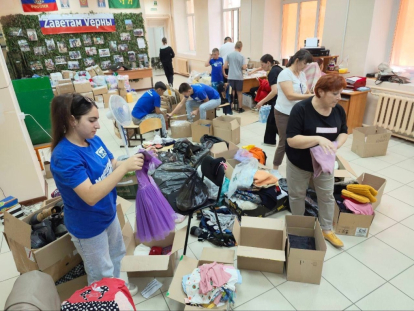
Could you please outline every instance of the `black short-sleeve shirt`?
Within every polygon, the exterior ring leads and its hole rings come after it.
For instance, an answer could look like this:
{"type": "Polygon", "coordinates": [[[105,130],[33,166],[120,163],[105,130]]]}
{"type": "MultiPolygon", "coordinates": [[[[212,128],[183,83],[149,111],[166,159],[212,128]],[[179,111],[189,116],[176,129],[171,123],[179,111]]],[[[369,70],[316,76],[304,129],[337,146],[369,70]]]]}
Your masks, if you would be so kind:
{"type": "MultiPolygon", "coordinates": [[[[274,65],[269,72],[268,77],[267,76],[268,80],[270,86],[275,85],[277,84],[277,80],[278,76],[283,69],[279,66],[278,65],[274,65]]],[[[277,95],[272,98],[272,99],[268,101],[268,104],[274,105],[276,101],[277,97],[277,95]]]]}
{"type": "MultiPolygon", "coordinates": [[[[292,138],[297,135],[310,136],[321,136],[331,141],[335,141],[340,133],[347,133],[348,129],[346,123],[346,115],[343,107],[337,104],[332,110],[331,114],[328,116],[323,116],[315,110],[312,104],[313,96],[294,105],[291,112],[288,123],[286,133],[286,138],[292,138]]],[[[306,149],[297,149],[290,147],[286,142],[286,154],[290,162],[301,169],[306,171],[313,172],[312,162],[310,152],[310,148],[306,149]]]]}

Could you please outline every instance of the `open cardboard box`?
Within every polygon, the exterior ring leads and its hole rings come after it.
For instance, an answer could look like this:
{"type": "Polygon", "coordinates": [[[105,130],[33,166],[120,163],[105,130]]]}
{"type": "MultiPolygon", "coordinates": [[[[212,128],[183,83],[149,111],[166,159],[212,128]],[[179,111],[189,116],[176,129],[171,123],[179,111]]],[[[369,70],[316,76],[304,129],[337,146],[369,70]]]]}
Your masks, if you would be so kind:
{"type": "Polygon", "coordinates": [[[353,129],[353,140],[351,150],[362,158],[378,156],[382,156],[386,155],[388,146],[392,133],[391,131],[377,126],[369,126],[367,127],[361,127],[353,129]]]}
{"type": "Polygon", "coordinates": [[[191,125],[192,137],[193,144],[195,142],[199,143],[202,136],[207,135],[213,136],[213,125],[211,120],[196,120],[198,121],[194,121],[191,125]]]}
{"type": "Polygon", "coordinates": [[[358,176],[357,175],[350,165],[348,161],[345,160],[342,156],[338,155],[336,155],[336,160],[338,164],[338,169],[334,170],[334,177],[343,180],[346,178],[355,178],[358,176]]]}
{"type": "MultiPolygon", "coordinates": [[[[334,228],[336,234],[340,235],[344,235],[364,237],[368,237],[369,230],[375,216],[375,211],[373,215],[360,215],[349,213],[341,213],[336,203],[335,202],[335,207],[333,224],[334,228]]],[[[358,183],[364,185],[370,185],[379,192],[376,197],[377,201],[371,204],[374,210],[377,208],[381,201],[386,184],[386,179],[373,175],[365,173],[357,178],[358,183]]]]}
{"type": "MultiPolygon", "coordinates": [[[[220,249],[204,247],[201,256],[199,260],[185,256],[182,256],[179,263],[166,296],[171,299],[176,301],[182,305],[187,297],[183,290],[182,286],[182,282],[183,276],[187,275],[192,273],[194,269],[204,264],[207,264],[215,262],[234,266],[234,251],[221,248],[220,249]]],[[[186,310],[196,310],[191,306],[186,306],[186,310]]],[[[226,306],[222,306],[221,308],[214,308],[221,310],[226,310],[226,306]]]]}
{"type": "Polygon", "coordinates": [[[175,264],[178,251],[184,247],[187,226],[177,231],[172,231],[165,239],[161,241],[141,242],[136,236],[136,229],[133,231],[131,224],[127,222],[122,231],[123,237],[126,248],[126,255],[121,262],[121,271],[127,272],[129,277],[172,277],[174,273],[175,264]],[[171,255],[134,256],[134,250],[139,244],[143,244],[149,247],[157,246],[162,247],[166,247],[172,245],[171,255]]]}
{"type": "Polygon", "coordinates": [[[237,145],[240,143],[240,134],[241,118],[239,117],[225,116],[221,116],[213,119],[213,124],[215,136],[220,138],[226,141],[231,142],[237,145]]]}
{"type": "Polygon", "coordinates": [[[318,219],[314,217],[304,216],[299,216],[287,215],[285,219],[287,235],[292,234],[292,235],[314,237],[315,239],[316,250],[310,250],[291,248],[288,238],[286,251],[287,259],[287,280],[290,281],[315,284],[320,284],[321,280],[323,264],[327,248],[318,219]]]}
{"type": "MultiPolygon", "coordinates": [[[[7,212],[5,212],[5,225],[4,236],[12,253],[17,269],[21,274],[34,270],[39,270],[50,275],[55,282],[68,273],[72,269],[81,262],[81,258],[76,249],[68,233],[59,238],[53,242],[39,249],[31,250],[31,240],[30,238],[32,230],[29,222],[32,216],[37,211],[21,219],[16,218],[7,212]]],[[[122,228],[125,224],[124,212],[130,207],[131,203],[123,199],[118,197],[117,204],[117,214],[122,228]]],[[[60,197],[45,201],[41,210],[55,206],[53,205],[61,199],[60,197]]]]}
{"type": "Polygon", "coordinates": [[[251,270],[283,274],[286,258],[285,254],[286,238],[286,228],[283,220],[252,217],[241,217],[241,225],[237,219],[233,227],[233,234],[238,244],[237,255],[237,265],[239,269],[247,270],[251,270]]]}
{"type": "Polygon", "coordinates": [[[225,142],[221,142],[213,145],[210,150],[210,155],[215,158],[219,158],[222,157],[226,159],[226,160],[233,159],[239,148],[234,143],[230,142],[228,142],[229,146],[227,148],[227,144],[225,142]]]}

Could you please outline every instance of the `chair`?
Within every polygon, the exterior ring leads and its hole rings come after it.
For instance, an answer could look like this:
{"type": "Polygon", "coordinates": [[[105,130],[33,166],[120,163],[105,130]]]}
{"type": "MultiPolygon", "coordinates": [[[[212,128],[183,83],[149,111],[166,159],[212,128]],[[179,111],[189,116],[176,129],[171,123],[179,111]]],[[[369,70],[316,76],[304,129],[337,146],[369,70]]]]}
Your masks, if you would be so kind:
{"type": "Polygon", "coordinates": [[[211,165],[215,159],[210,156],[206,156],[202,161],[201,166],[202,178],[203,182],[205,177],[206,177],[217,186],[219,187],[217,198],[214,200],[209,199],[204,205],[198,206],[184,212],[178,210],[178,213],[184,215],[188,215],[188,222],[184,248],[183,255],[186,255],[186,253],[191,224],[191,220],[195,212],[200,210],[202,214],[202,209],[210,208],[214,212],[219,229],[221,238],[223,241],[223,234],[215,207],[219,200],[224,178],[225,174],[224,166],[220,164],[216,171],[213,170],[211,165]]]}
{"type": "MultiPolygon", "coordinates": [[[[141,144],[145,139],[141,135],[158,129],[162,129],[162,123],[160,119],[156,118],[150,118],[143,121],[138,125],[137,125],[132,122],[129,126],[125,126],[124,129],[128,132],[129,129],[133,129],[134,131],[133,135],[127,135],[128,147],[131,147],[130,141],[141,141],[141,144]],[[139,133],[140,137],[138,138],[137,136],[139,133]]],[[[120,146],[123,147],[125,146],[120,146]]]]}

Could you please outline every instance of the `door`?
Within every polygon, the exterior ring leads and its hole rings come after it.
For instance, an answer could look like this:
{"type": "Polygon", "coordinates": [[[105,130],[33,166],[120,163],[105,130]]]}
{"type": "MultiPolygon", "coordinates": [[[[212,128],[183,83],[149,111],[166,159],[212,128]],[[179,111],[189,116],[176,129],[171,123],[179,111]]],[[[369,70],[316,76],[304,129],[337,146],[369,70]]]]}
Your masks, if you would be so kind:
{"type": "Polygon", "coordinates": [[[148,36],[147,37],[149,41],[149,55],[154,76],[158,75],[164,75],[164,71],[163,70],[162,65],[159,59],[159,53],[160,49],[162,46],[162,38],[165,37],[165,30],[164,26],[155,26],[153,27],[148,27],[147,32],[148,36]]]}

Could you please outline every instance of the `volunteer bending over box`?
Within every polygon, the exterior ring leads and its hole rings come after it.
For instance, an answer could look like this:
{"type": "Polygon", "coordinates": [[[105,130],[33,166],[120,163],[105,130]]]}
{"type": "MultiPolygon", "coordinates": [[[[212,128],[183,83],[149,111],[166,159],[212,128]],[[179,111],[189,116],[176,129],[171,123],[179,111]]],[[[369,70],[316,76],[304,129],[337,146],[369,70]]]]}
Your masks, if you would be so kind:
{"type": "Polygon", "coordinates": [[[195,84],[182,83],[179,88],[179,93],[185,96],[184,98],[168,116],[171,117],[178,111],[179,111],[184,103],[186,104],[187,117],[190,122],[193,117],[200,113],[200,119],[205,120],[207,111],[217,108],[221,102],[219,93],[211,87],[204,84],[199,83],[195,84]],[[193,111],[196,106],[198,109],[193,111]]]}

